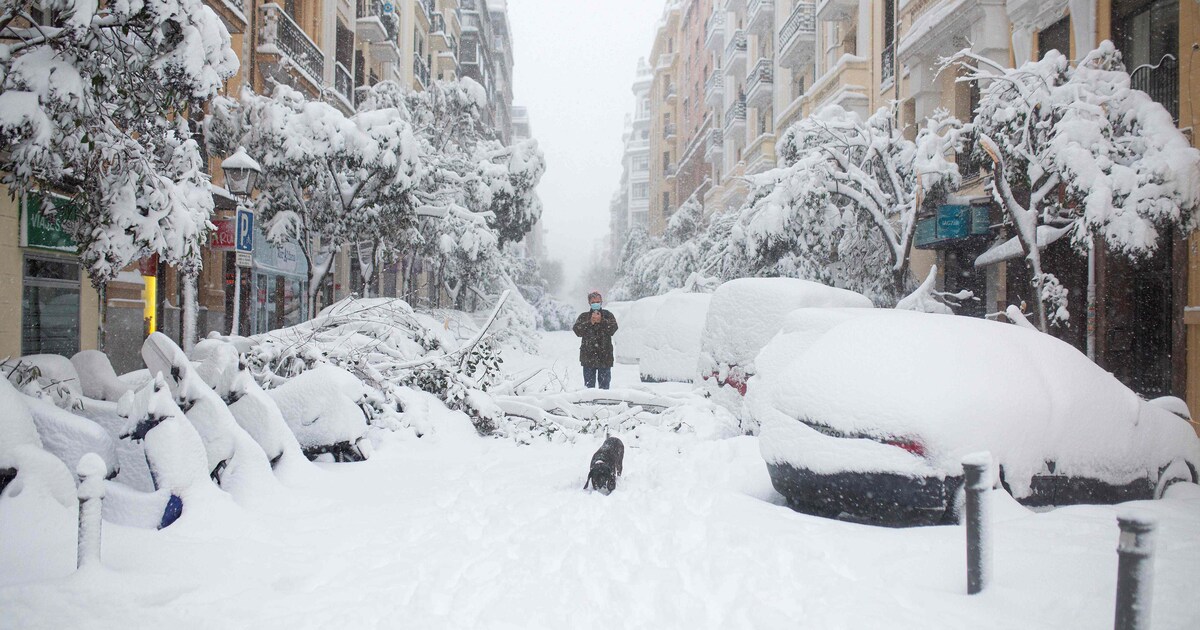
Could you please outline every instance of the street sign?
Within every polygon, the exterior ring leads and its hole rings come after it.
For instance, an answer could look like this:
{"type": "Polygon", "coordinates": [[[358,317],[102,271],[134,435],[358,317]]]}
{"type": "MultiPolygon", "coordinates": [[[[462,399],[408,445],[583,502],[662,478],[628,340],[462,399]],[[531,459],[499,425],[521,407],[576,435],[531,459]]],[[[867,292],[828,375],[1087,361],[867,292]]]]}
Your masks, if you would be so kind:
{"type": "Polygon", "coordinates": [[[236,251],[249,253],[253,251],[253,239],[254,215],[250,210],[243,208],[238,208],[237,212],[236,231],[236,237],[235,241],[236,251]]]}
{"type": "Polygon", "coordinates": [[[252,262],[252,255],[250,252],[238,251],[236,253],[236,264],[238,267],[249,268],[252,262]]]}

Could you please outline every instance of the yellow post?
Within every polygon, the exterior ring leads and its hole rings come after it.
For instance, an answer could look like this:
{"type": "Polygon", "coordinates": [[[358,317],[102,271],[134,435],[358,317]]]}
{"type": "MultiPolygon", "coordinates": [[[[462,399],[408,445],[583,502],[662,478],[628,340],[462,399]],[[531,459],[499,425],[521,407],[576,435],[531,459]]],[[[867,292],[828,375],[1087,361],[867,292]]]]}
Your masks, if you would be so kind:
{"type": "Polygon", "coordinates": [[[156,310],[157,300],[157,277],[152,275],[143,276],[144,286],[143,296],[144,304],[144,310],[145,334],[148,336],[157,330],[156,310]]]}

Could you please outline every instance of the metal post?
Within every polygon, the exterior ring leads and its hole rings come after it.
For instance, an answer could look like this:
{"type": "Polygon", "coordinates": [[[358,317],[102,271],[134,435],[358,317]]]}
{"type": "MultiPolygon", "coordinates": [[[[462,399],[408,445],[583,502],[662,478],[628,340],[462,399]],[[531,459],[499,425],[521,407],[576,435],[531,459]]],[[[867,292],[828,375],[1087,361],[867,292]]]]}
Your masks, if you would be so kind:
{"type": "Polygon", "coordinates": [[[1115,619],[1114,630],[1145,630],[1150,628],[1150,617],[1151,609],[1155,519],[1148,515],[1133,510],[1118,515],[1120,531],[1118,550],[1119,557],[1115,619]]]}
{"type": "Polygon", "coordinates": [[[235,259],[235,284],[233,306],[232,317],[231,336],[238,336],[240,327],[240,314],[241,276],[241,266],[236,264],[235,259]]]}
{"type": "Polygon", "coordinates": [[[81,569],[86,565],[100,563],[102,516],[102,500],[105,493],[103,482],[108,468],[103,460],[96,453],[86,453],[79,461],[76,472],[79,478],[78,496],[79,502],[79,525],[77,545],[77,568],[81,569]]]}
{"type": "Polygon", "coordinates": [[[967,558],[967,576],[968,594],[976,594],[982,591],[990,581],[991,565],[991,547],[990,524],[989,493],[992,488],[991,463],[991,455],[985,452],[970,455],[964,458],[962,463],[965,477],[965,494],[967,558]]]}

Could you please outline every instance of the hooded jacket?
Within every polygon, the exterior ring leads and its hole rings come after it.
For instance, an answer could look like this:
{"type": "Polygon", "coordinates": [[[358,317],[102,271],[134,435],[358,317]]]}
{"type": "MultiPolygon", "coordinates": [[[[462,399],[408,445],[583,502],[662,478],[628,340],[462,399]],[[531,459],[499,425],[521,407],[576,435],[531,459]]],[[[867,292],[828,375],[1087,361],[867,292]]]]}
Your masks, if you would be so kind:
{"type": "Polygon", "coordinates": [[[578,337],[582,338],[580,350],[580,362],[582,366],[594,368],[612,368],[614,361],[614,354],[612,342],[612,336],[619,329],[614,314],[605,309],[600,309],[601,321],[593,325],[590,320],[593,311],[587,311],[579,315],[572,329],[578,337]]]}

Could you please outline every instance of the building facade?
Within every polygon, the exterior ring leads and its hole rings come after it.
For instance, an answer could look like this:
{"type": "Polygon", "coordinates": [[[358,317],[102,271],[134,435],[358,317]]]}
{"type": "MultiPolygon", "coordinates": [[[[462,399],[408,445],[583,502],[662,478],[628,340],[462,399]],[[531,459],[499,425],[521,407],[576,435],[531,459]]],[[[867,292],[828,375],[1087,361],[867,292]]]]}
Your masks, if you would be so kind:
{"type": "MultiPolygon", "coordinates": [[[[1193,143],[1200,116],[1191,105],[1200,89],[1195,52],[1200,41],[1200,3],[1169,0],[667,0],[652,46],[649,230],[661,235],[670,216],[691,193],[699,191],[708,214],[741,206],[748,192],[745,177],[777,166],[773,143],[790,125],[832,103],[865,117],[879,108],[895,105],[899,120],[910,139],[933,112],[942,108],[962,119],[970,118],[979,98],[977,87],[957,82],[954,70],[940,70],[940,60],[964,48],[1009,68],[1057,49],[1076,60],[1107,38],[1121,50],[1136,86],[1167,108],[1193,143]],[[697,184],[696,171],[707,171],[707,184],[697,184]],[[703,82],[697,110],[696,81],[703,82]]],[[[1200,414],[1200,248],[1196,236],[1174,233],[1150,260],[1134,263],[1097,248],[1093,258],[1073,254],[1065,244],[1046,249],[1047,266],[1069,289],[1074,308],[1070,326],[1055,333],[1083,350],[1091,327],[1095,361],[1145,396],[1177,395],[1186,399],[1194,413],[1200,414]],[[1089,283],[1097,297],[1092,318],[1085,306],[1089,283]]],[[[998,209],[991,207],[989,171],[960,157],[963,184],[953,197],[986,223],[977,235],[918,243],[910,258],[914,277],[923,277],[936,262],[940,289],[972,291],[981,301],[965,308],[965,314],[982,316],[1026,299],[1023,260],[1003,260],[976,267],[978,255],[1007,236],[998,209]]]]}
{"type": "MultiPolygon", "coordinates": [[[[349,115],[363,89],[387,79],[416,90],[424,90],[435,80],[472,76],[488,87],[490,121],[502,121],[501,134],[506,142],[512,134],[511,41],[504,2],[496,0],[293,0],[280,3],[257,0],[205,0],[227,27],[241,69],[225,85],[224,94],[235,96],[246,86],[263,95],[277,84],[287,84],[314,100],[325,100],[349,115]],[[459,58],[466,53],[465,39],[470,39],[470,59],[459,58]],[[497,64],[480,69],[479,59],[497,64]]],[[[78,261],[77,248],[61,225],[41,213],[42,204],[62,203],[61,198],[12,198],[0,186],[0,288],[0,357],[49,352],[69,356],[82,349],[104,349],[119,373],[140,367],[139,347],[149,330],[160,330],[180,342],[182,326],[182,285],[177,271],[150,258],[124,270],[101,291],[94,289],[78,261]]],[[[241,272],[239,333],[252,334],[296,323],[312,315],[303,310],[309,272],[296,246],[269,244],[259,232],[251,266],[241,272]]],[[[224,189],[220,163],[227,156],[208,156],[218,232],[203,251],[203,269],[198,280],[198,333],[233,330],[235,258],[224,235],[239,203],[224,189]]],[[[421,277],[411,282],[413,302],[438,302],[442,297],[418,261],[405,261],[376,273],[372,287],[363,279],[357,247],[347,245],[338,253],[320,297],[324,304],[353,293],[398,296],[406,275],[421,277]]]]}

